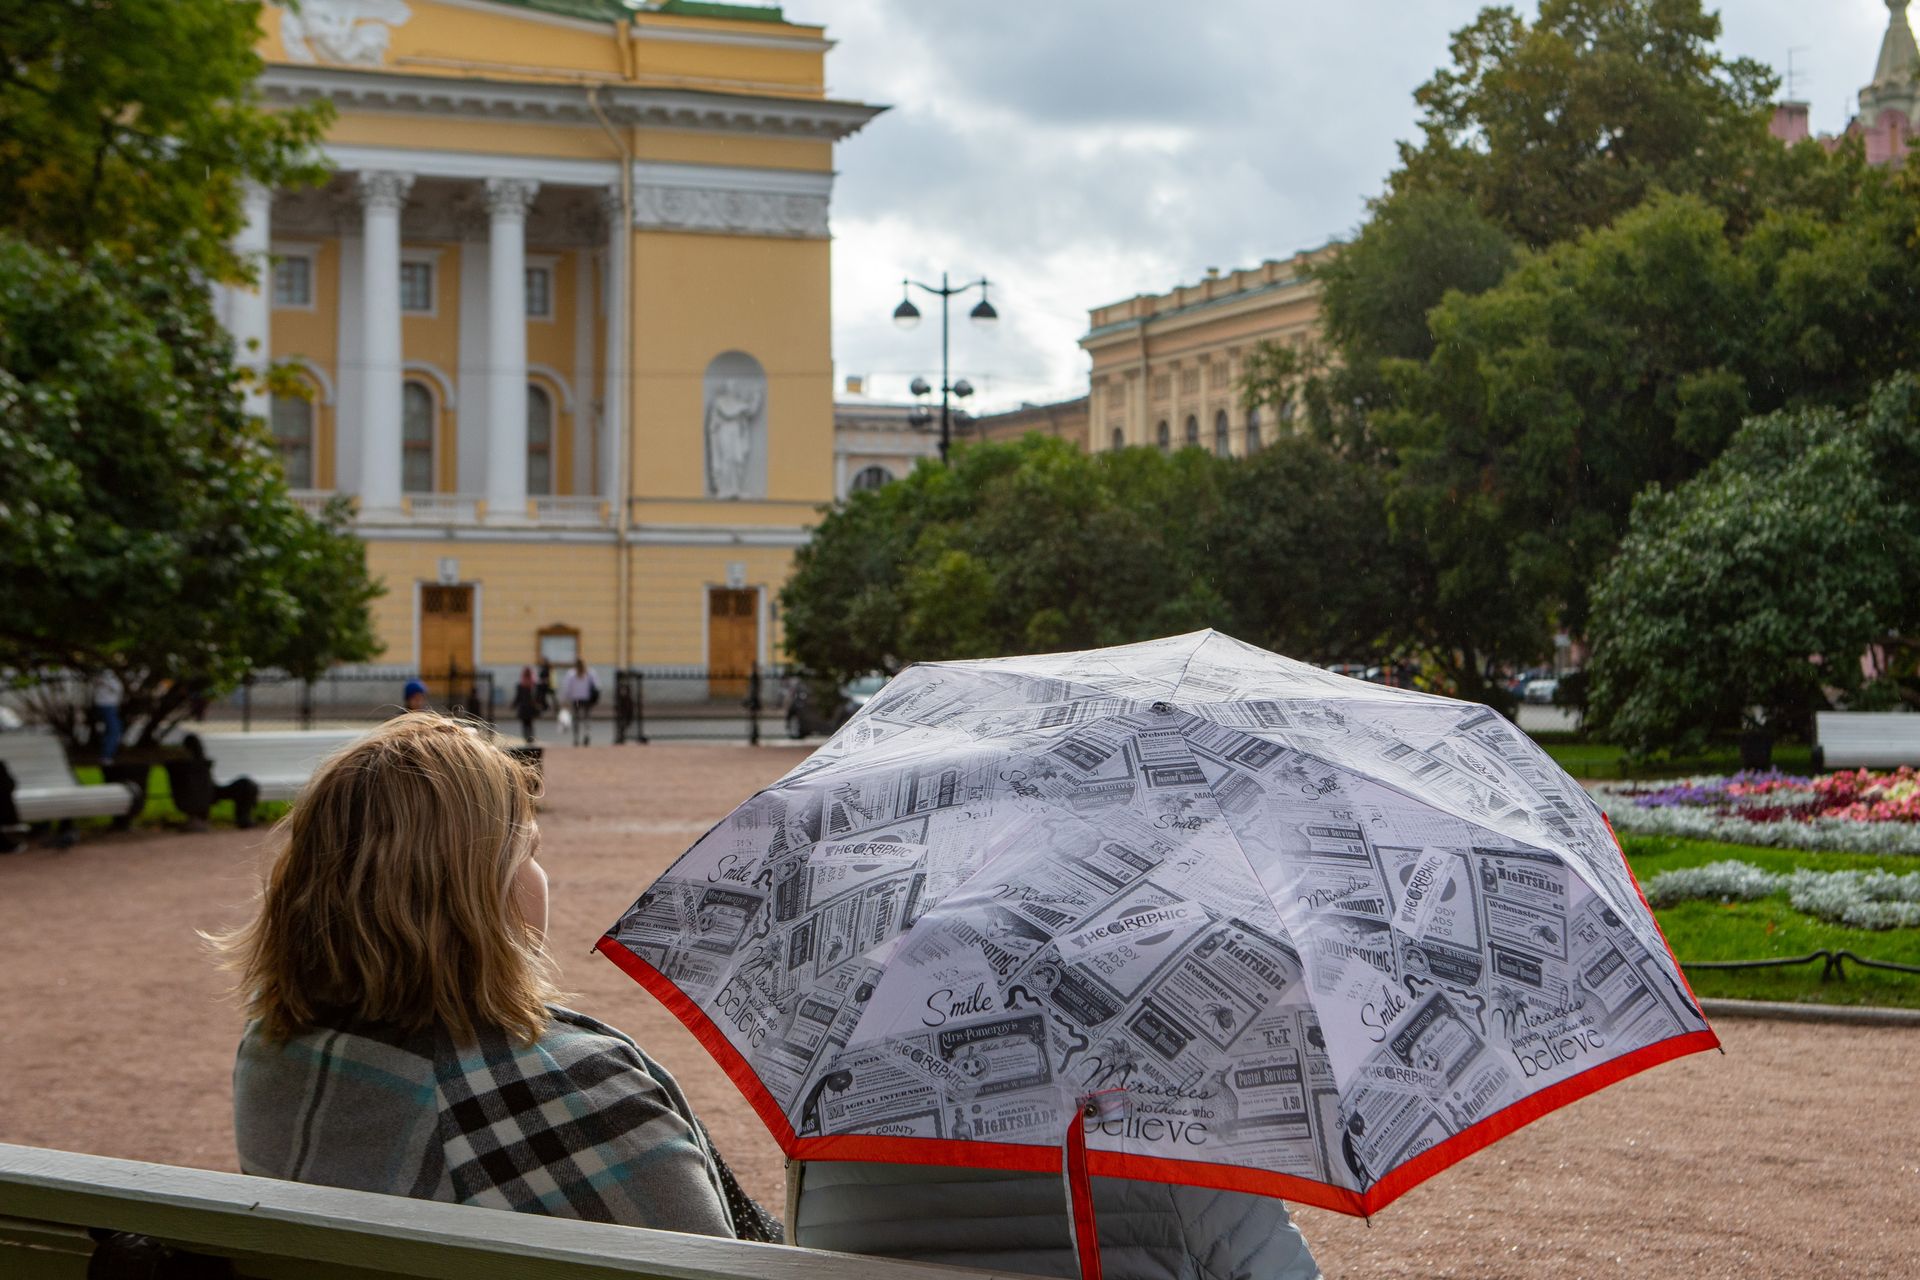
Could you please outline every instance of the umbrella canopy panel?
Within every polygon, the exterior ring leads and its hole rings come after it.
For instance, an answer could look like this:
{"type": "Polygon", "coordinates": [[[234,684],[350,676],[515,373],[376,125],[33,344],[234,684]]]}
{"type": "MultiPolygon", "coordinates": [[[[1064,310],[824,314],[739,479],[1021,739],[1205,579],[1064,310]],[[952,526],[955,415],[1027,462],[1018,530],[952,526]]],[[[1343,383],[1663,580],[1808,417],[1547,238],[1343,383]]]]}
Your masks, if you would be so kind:
{"type": "Polygon", "coordinates": [[[1057,1170],[1062,1134],[1094,1094],[1101,1102],[1086,1134],[1091,1172],[1264,1192],[1354,1213],[1371,1212],[1441,1168],[1545,1112],[1645,1067],[1715,1043],[1597,807],[1530,740],[1486,707],[1343,679],[1210,632],[1104,651],[909,668],[812,758],[712,829],[626,912],[600,946],[700,1033],[792,1156],[1057,1170]]]}

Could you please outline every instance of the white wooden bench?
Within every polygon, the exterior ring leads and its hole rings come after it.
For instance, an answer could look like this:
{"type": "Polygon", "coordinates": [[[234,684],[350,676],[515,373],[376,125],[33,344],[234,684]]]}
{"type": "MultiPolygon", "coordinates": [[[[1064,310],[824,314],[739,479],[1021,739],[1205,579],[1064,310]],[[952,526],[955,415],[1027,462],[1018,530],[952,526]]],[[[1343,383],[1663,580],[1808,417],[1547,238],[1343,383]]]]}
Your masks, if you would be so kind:
{"type": "MultiPolygon", "coordinates": [[[[83,1280],[99,1234],[134,1233],[232,1265],[231,1275],[243,1280],[380,1280],[389,1277],[430,1277],[439,1280],[630,1280],[635,1276],[674,1280],[982,1280],[983,1272],[607,1225],[0,1144],[0,1276],[21,1280],[83,1280]]],[[[214,1260],[184,1274],[218,1274],[225,1270],[214,1260]]]]}
{"type": "MultiPolygon", "coordinates": [[[[263,801],[292,801],[324,760],[334,752],[366,736],[370,729],[187,734],[182,743],[190,753],[209,762],[214,790],[207,803],[221,799],[233,799],[237,826],[251,827],[253,806],[263,801]]],[[[206,816],[180,805],[184,812],[203,820],[206,816]]]]}
{"type": "Polygon", "coordinates": [[[1852,712],[1817,712],[1813,764],[1816,769],[1891,768],[1904,764],[1920,766],[1920,714],[1897,712],[1874,713],[1852,712]]]}
{"type": "Polygon", "coordinates": [[[144,801],[144,787],[129,782],[80,783],[74,775],[61,742],[52,734],[30,731],[0,733],[0,847],[12,847],[13,834],[29,824],[52,821],[64,841],[66,819],[100,817],[128,818],[138,812],[144,801]]]}

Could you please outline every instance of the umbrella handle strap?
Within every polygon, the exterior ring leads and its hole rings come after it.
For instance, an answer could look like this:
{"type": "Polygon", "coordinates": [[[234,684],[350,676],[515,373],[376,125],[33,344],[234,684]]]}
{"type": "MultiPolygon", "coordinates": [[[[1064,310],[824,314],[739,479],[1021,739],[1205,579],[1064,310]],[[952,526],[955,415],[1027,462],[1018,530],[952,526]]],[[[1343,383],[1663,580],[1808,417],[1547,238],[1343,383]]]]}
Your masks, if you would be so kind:
{"type": "Polygon", "coordinates": [[[1072,1113],[1063,1143],[1063,1174],[1068,1204],[1069,1235],[1078,1257],[1081,1280],[1102,1280],[1103,1272],[1088,1167],[1085,1127],[1089,1113],[1097,1114],[1097,1106],[1089,1103],[1085,1109],[1076,1108],[1072,1113]]]}

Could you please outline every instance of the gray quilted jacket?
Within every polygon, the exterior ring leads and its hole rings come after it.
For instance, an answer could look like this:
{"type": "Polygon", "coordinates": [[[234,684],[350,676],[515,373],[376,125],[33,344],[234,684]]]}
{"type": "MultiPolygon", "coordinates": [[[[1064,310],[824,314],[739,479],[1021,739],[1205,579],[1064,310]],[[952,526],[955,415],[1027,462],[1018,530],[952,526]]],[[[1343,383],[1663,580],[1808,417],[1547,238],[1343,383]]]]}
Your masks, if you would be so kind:
{"type": "MultiPolygon", "coordinates": [[[[1061,1176],[871,1163],[815,1162],[790,1167],[789,1216],[795,1243],[807,1247],[1044,1276],[1078,1277],[1078,1264],[1068,1236],[1064,1188],[1061,1176]]],[[[1097,1177],[1092,1186],[1106,1280],[1314,1280],[1321,1274],[1282,1202],[1259,1196],[1097,1177]]]]}

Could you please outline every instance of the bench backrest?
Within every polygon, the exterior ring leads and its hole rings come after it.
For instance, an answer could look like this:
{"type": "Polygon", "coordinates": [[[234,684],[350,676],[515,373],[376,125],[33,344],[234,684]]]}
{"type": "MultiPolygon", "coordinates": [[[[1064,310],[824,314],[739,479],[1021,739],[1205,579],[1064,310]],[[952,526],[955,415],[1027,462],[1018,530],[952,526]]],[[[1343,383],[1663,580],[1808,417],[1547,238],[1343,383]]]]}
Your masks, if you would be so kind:
{"type": "Polygon", "coordinates": [[[306,778],[328,757],[339,749],[366,736],[367,730],[319,730],[304,732],[197,734],[205,756],[210,760],[215,781],[223,784],[243,775],[255,778],[306,778]]]}
{"type": "Polygon", "coordinates": [[[32,731],[0,732],[0,760],[5,763],[17,787],[24,789],[47,787],[69,787],[77,784],[61,741],[50,733],[32,731]]]}
{"type": "Polygon", "coordinates": [[[142,1233],[197,1253],[231,1258],[238,1276],[298,1280],[327,1278],[431,1277],[454,1280],[497,1275],[552,1280],[626,1280],[638,1276],[677,1280],[981,1280],[982,1272],[607,1225],[0,1144],[0,1276],[83,1278],[91,1246],[86,1228],[142,1233]]]}
{"type": "Polygon", "coordinates": [[[1862,767],[1883,768],[1906,764],[1920,764],[1920,715],[1907,713],[1817,712],[1816,717],[1816,738],[1829,767],[1862,767]]]}

